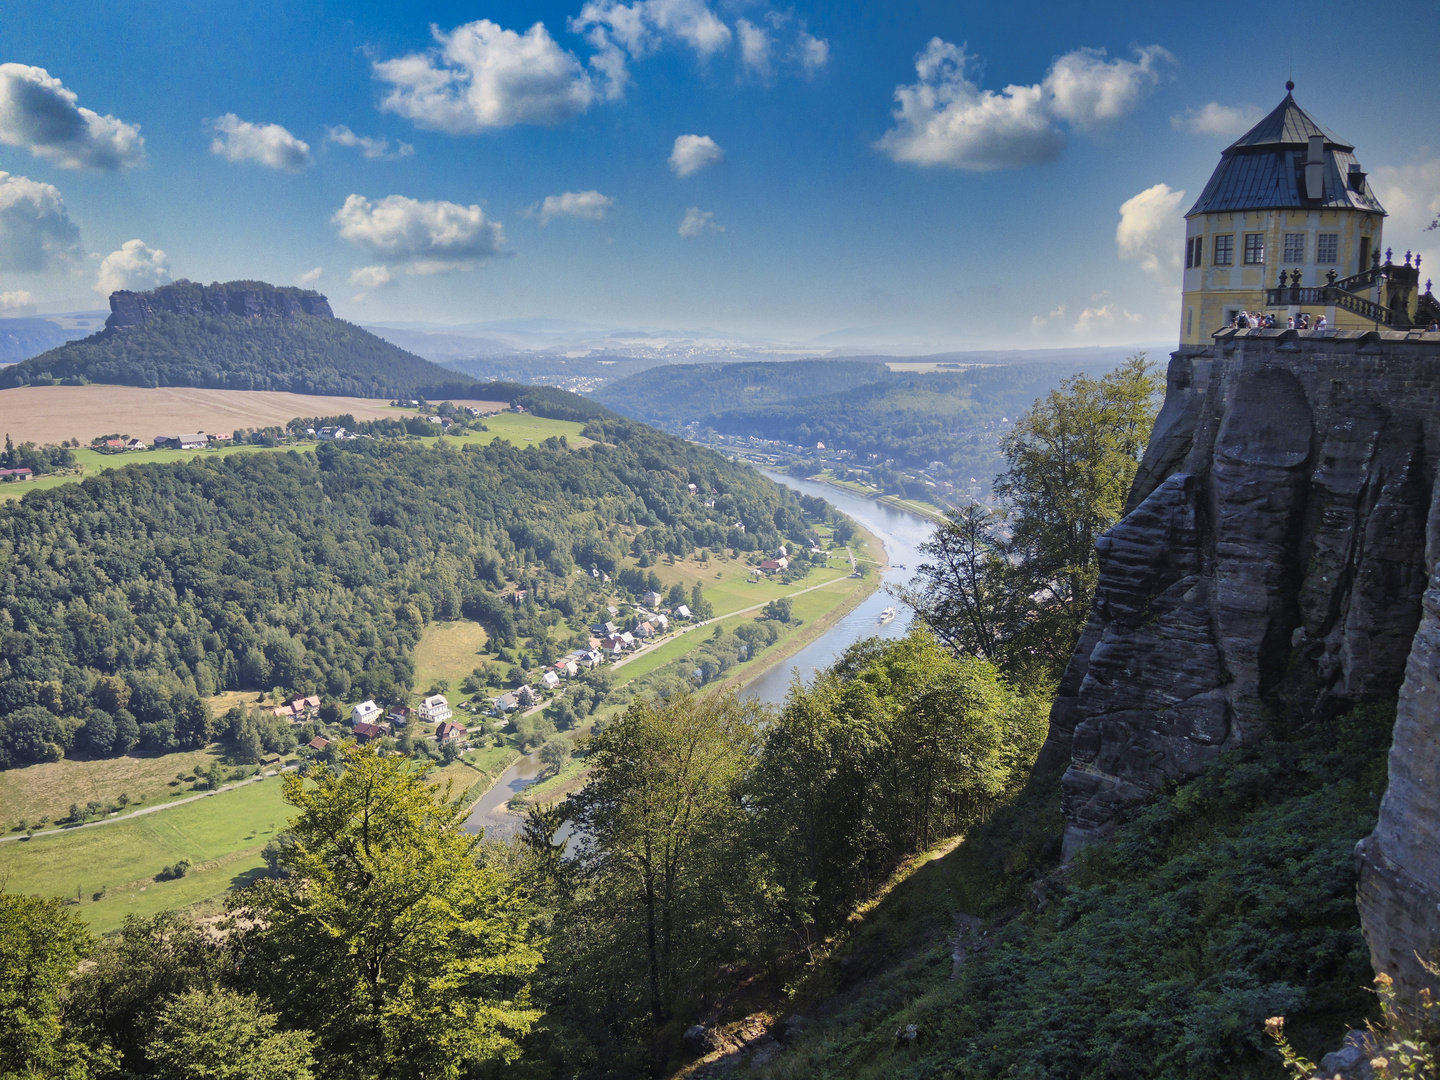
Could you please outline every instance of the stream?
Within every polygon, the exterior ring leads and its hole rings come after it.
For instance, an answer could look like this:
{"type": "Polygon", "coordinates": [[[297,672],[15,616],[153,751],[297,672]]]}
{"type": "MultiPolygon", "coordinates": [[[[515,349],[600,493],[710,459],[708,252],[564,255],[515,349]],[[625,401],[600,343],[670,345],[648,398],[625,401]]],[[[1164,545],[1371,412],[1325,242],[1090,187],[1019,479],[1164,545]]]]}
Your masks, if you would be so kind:
{"type": "MultiPolygon", "coordinates": [[[[874,592],[815,641],[742,688],[740,693],[770,704],[782,703],[796,675],[807,680],[818,670],[828,666],[853,644],[868,637],[899,638],[908,630],[911,612],[882,589],[874,592]],[[881,612],[892,605],[898,609],[895,620],[882,625],[881,612]]],[[[921,558],[918,547],[929,538],[935,526],[924,518],[825,484],[802,480],[767,470],[761,470],[767,477],[802,494],[822,497],[882,540],[890,568],[884,571],[880,580],[888,586],[908,582],[921,558]]],[[[524,819],[507,811],[507,803],[514,795],[541,779],[542,766],[534,752],[511,766],[478,802],[463,827],[474,834],[483,829],[488,837],[505,839],[519,830],[524,819]]]]}

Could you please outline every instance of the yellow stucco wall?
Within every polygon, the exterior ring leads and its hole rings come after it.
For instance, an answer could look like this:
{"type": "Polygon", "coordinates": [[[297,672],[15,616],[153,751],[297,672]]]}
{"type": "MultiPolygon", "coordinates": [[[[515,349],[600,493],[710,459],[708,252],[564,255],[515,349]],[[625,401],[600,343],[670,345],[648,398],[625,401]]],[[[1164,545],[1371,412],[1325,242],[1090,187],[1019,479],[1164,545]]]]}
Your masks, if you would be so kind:
{"type": "MultiPolygon", "coordinates": [[[[1213,333],[1228,323],[1228,312],[1236,309],[1265,312],[1265,288],[1275,286],[1280,269],[1302,271],[1301,286],[1314,287],[1325,283],[1326,272],[1333,269],[1340,279],[1358,273],[1362,237],[1370,237],[1370,252],[1383,250],[1381,214],[1334,208],[1319,210],[1292,209],[1198,214],[1187,219],[1186,243],[1193,237],[1202,238],[1201,265],[1183,269],[1180,339],[1183,344],[1208,344],[1213,333]],[[1286,233],[1303,233],[1306,238],[1304,262],[1283,263],[1283,238],[1286,233]],[[1331,232],[1339,235],[1337,263],[1316,263],[1318,235],[1331,232]],[[1214,237],[1227,234],[1234,236],[1232,266],[1214,266],[1214,237]],[[1244,265],[1246,234],[1264,235],[1264,264],[1244,265]]],[[[1342,309],[1307,310],[1312,318],[1324,314],[1339,329],[1366,329],[1373,325],[1342,309]]],[[[1273,310],[1282,321],[1291,312],[1283,308],[1273,310]]]]}

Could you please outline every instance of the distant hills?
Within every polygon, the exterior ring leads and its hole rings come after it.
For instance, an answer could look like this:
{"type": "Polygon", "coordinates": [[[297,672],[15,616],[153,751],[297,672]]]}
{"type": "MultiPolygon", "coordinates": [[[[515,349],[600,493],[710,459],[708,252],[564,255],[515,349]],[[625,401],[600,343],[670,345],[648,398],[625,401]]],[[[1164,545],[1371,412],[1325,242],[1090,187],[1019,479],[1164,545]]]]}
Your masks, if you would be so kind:
{"type": "Polygon", "coordinates": [[[479,385],[472,378],[430,362],[333,315],[324,296],[314,291],[243,280],[206,286],[182,280],[146,293],[119,291],[110,296],[111,314],[103,330],[86,338],[61,345],[0,371],[0,388],[40,384],[91,382],[148,387],[177,386],[382,398],[419,394],[431,399],[478,397],[479,385]]]}
{"type": "Polygon", "coordinates": [[[0,364],[13,364],[63,344],[68,341],[83,335],[83,331],[66,330],[53,321],[41,318],[0,318],[0,364]]]}

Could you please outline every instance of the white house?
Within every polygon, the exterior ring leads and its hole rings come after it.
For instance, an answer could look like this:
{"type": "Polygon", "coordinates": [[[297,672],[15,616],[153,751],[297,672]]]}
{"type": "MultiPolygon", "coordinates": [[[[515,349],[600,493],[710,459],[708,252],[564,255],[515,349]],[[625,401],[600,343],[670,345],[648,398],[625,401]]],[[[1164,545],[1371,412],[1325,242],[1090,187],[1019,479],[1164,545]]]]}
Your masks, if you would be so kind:
{"type": "Polygon", "coordinates": [[[546,670],[541,678],[541,683],[547,690],[552,690],[559,686],[561,680],[558,674],[552,670],[546,670]]]}
{"type": "Polygon", "coordinates": [[[691,617],[691,612],[688,606],[682,604],[675,608],[673,613],[677,618],[688,619],[691,617]]]}
{"type": "Polygon", "coordinates": [[[660,614],[653,617],[651,621],[656,628],[663,630],[668,629],[668,617],[662,614],[660,614]]]}
{"type": "Polygon", "coordinates": [[[451,719],[452,711],[445,696],[437,694],[425,698],[417,710],[419,718],[422,722],[431,723],[441,723],[451,719]]]}
{"type": "Polygon", "coordinates": [[[380,721],[382,711],[373,700],[366,700],[352,708],[352,723],[376,723],[380,721]]]}

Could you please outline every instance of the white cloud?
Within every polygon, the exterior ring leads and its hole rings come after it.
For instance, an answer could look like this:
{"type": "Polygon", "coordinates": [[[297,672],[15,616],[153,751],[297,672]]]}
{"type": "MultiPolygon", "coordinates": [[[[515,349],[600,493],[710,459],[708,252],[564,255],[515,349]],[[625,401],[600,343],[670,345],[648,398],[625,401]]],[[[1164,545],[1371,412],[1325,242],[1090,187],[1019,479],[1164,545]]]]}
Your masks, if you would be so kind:
{"type": "Polygon", "coordinates": [[[137,125],[127,124],[109,115],[102,116],[77,104],[77,96],[44,69],[15,63],[0,64],[0,143],[25,148],[35,155],[51,160],[63,168],[109,170],[138,165],[144,160],[144,142],[137,125]]]}
{"type": "Polygon", "coordinates": [[[101,262],[94,291],[105,296],[119,290],[141,291],[154,288],[171,280],[167,254],[161,250],[151,248],[139,239],[133,239],[121,245],[120,249],[109,254],[101,262]]]}
{"type": "Polygon", "coordinates": [[[1037,329],[1041,329],[1048,323],[1063,319],[1067,310],[1067,305],[1061,304],[1044,315],[1038,315],[1032,316],[1032,328],[1037,329]]]}
{"type": "Polygon", "coordinates": [[[296,279],[296,284],[301,287],[307,288],[313,285],[319,280],[323,273],[323,268],[316,267],[299,275],[296,279]]]}
{"type": "Polygon", "coordinates": [[[769,78],[772,72],[771,61],[771,42],[768,31],[744,18],[737,20],[736,29],[739,41],[742,65],[761,79],[769,78]]]}
{"type": "Polygon", "coordinates": [[[375,76],[392,87],[380,107],[407,117],[420,127],[465,135],[518,124],[556,124],[586,111],[601,91],[573,53],[559,47],[539,21],[522,35],[484,19],[457,27],[448,33],[431,26],[438,48],[374,64],[375,76]]]}
{"type": "Polygon", "coordinates": [[[708,232],[725,232],[724,226],[715,221],[715,213],[710,211],[703,211],[696,207],[688,207],[683,219],[678,228],[679,235],[685,238],[697,238],[708,232]]]}
{"type": "Polygon", "coordinates": [[[728,26],[712,12],[705,0],[640,0],[628,5],[612,0],[589,0],[570,25],[573,32],[591,31],[587,38],[598,47],[605,41],[616,43],[632,56],[638,58],[656,49],[667,39],[675,39],[687,45],[703,58],[729,46],[733,36],[728,26]]]}
{"type": "Polygon", "coordinates": [[[723,160],[726,154],[711,137],[688,134],[678,136],[675,140],[669,160],[669,165],[677,177],[686,177],[723,160]]]}
{"type": "Polygon", "coordinates": [[[28,291],[18,290],[16,291],[0,292],[0,314],[12,316],[31,314],[36,310],[32,295],[28,291]]]}
{"type": "Polygon", "coordinates": [[[0,171],[0,271],[40,272],[70,266],[79,251],[79,230],[70,219],[59,191],[52,185],[0,171]]]}
{"type": "Polygon", "coordinates": [[[340,146],[359,149],[364,157],[369,160],[393,160],[411,156],[415,153],[413,145],[397,140],[395,151],[391,152],[389,139],[356,135],[346,124],[327,128],[327,142],[340,146]]]}
{"type": "Polygon", "coordinates": [[[1430,257],[1435,266],[1440,266],[1440,231],[1425,233],[1428,228],[1440,215],[1440,159],[1429,159],[1397,167],[1381,166],[1376,168],[1370,178],[1371,186],[1380,202],[1389,214],[1384,226],[1385,244],[1399,251],[1427,246],[1437,254],[1430,257]]]}
{"type": "Polygon", "coordinates": [[[801,67],[807,74],[812,74],[827,64],[829,56],[829,40],[817,38],[802,29],[798,37],[796,49],[797,57],[801,67]]]}
{"type": "Polygon", "coordinates": [[[1184,220],[1181,206],[1186,193],[1182,190],[1172,190],[1167,184],[1159,183],[1137,194],[1122,204],[1115,238],[1120,259],[1139,260],[1142,270],[1168,278],[1180,269],[1181,242],[1184,234],[1184,220]]]}
{"type": "Polygon", "coordinates": [[[383,265],[373,265],[356,269],[351,272],[349,279],[351,283],[368,290],[385,287],[393,283],[395,279],[389,268],[383,265]]]}
{"type": "Polygon", "coordinates": [[[1257,123],[1264,115],[1261,109],[1254,105],[1226,106],[1214,101],[1197,108],[1187,108],[1183,114],[1173,115],[1170,119],[1173,128],[1195,134],[1212,135],[1239,135],[1257,123]]]}
{"type": "Polygon", "coordinates": [[[1098,307],[1088,307],[1083,310],[1078,318],[1074,328],[1077,333],[1083,334],[1102,329],[1110,328],[1122,323],[1136,324],[1143,321],[1143,316],[1129,311],[1113,303],[1098,307]]]}
{"type": "Polygon", "coordinates": [[[568,192],[557,195],[547,196],[539,207],[538,218],[542,227],[558,217],[570,217],[588,221],[602,221],[616,201],[594,190],[568,192]]]}
{"type": "Polygon", "coordinates": [[[400,263],[409,274],[425,274],[473,268],[479,261],[499,254],[505,239],[501,224],[488,220],[479,205],[466,206],[446,201],[421,201],[395,194],[373,202],[360,195],[351,194],[331,219],[342,238],[392,262],[400,263]]]}
{"type": "Polygon", "coordinates": [[[941,165],[978,171],[1022,166],[1054,159],[1065,144],[1061,121],[1078,130],[1087,130],[1119,118],[1135,107],[1144,92],[1158,80],[1158,66],[1174,58],[1159,45],[1137,49],[1137,60],[1105,60],[1103,50],[1080,49],[1058,58],[1043,81],[1036,85],[1009,85],[999,92],[981,89],[968,75],[975,59],[966,49],[934,37],[916,60],[918,83],[896,87],[895,125],[876,144],[896,161],[920,165],[941,165]]]}
{"type": "Polygon", "coordinates": [[[236,114],[229,113],[209,123],[217,135],[210,144],[210,151],[233,163],[252,162],[287,171],[299,171],[311,164],[310,146],[278,124],[257,124],[241,120],[236,114]]]}

